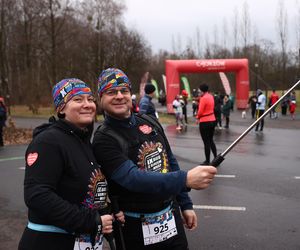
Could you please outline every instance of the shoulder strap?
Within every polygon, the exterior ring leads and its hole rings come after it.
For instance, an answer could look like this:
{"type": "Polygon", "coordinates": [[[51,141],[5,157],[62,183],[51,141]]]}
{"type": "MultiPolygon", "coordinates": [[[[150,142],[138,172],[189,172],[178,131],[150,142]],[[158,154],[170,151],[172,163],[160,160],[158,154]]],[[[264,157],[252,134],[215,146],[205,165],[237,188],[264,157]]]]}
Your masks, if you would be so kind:
{"type": "Polygon", "coordinates": [[[123,153],[127,155],[128,155],[128,144],[124,137],[114,130],[112,129],[104,123],[103,123],[99,125],[96,131],[96,132],[100,132],[100,133],[108,135],[116,140],[119,144],[121,148],[123,153]]]}
{"type": "MultiPolygon", "coordinates": [[[[124,154],[128,155],[128,151],[129,145],[127,140],[121,135],[116,131],[112,129],[104,123],[101,123],[96,130],[96,132],[100,132],[100,133],[108,135],[116,140],[119,144],[124,154]]],[[[168,146],[169,146],[168,141],[165,135],[163,128],[159,122],[158,121],[158,120],[153,117],[149,116],[145,114],[137,114],[136,116],[149,123],[154,127],[157,129],[157,130],[163,137],[168,146]]]]}
{"type": "Polygon", "coordinates": [[[153,126],[158,129],[158,131],[162,134],[164,134],[163,130],[164,132],[163,128],[156,118],[153,117],[145,114],[137,114],[137,117],[141,118],[143,120],[148,122],[153,126]]]}
{"type": "Polygon", "coordinates": [[[137,114],[137,118],[138,117],[148,122],[154,127],[157,129],[157,130],[161,135],[164,139],[167,146],[170,148],[170,146],[167,138],[164,132],[164,130],[162,126],[157,119],[149,115],[143,114],[137,114]]]}

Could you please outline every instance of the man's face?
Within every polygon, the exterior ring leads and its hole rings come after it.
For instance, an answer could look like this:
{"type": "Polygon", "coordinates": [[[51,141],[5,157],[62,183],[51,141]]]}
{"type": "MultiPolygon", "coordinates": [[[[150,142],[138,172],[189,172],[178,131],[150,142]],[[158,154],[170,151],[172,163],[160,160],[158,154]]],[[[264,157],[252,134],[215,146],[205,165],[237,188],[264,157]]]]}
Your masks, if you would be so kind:
{"type": "Polygon", "coordinates": [[[105,91],[102,95],[100,101],[100,105],[105,112],[109,115],[115,118],[120,119],[128,118],[131,114],[132,102],[130,89],[126,87],[114,87],[116,88],[111,88],[105,91]]]}

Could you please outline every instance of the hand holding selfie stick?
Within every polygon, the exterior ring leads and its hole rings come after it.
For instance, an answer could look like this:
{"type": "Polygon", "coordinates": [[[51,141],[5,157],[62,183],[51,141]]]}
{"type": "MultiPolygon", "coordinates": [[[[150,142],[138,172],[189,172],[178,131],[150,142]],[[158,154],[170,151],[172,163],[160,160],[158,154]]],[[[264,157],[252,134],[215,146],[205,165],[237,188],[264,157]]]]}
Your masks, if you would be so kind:
{"type": "MultiPolygon", "coordinates": [[[[117,220],[115,220],[116,226],[118,231],[119,237],[120,246],[122,250],[126,250],[124,238],[122,228],[121,222],[117,220]]],[[[112,196],[110,197],[112,208],[112,213],[115,214],[119,213],[120,211],[118,201],[118,197],[116,196],[112,196]]]]}
{"type": "Polygon", "coordinates": [[[286,91],[286,93],[282,96],[266,111],[255,121],[233,142],[227,149],[218,155],[213,160],[210,165],[217,167],[222,163],[225,158],[225,157],[237,143],[249,133],[251,129],[259,123],[272,109],[276,107],[278,103],[282,101],[287,95],[295,89],[300,82],[300,79],[298,82],[293,85],[290,89],[286,91]]]}

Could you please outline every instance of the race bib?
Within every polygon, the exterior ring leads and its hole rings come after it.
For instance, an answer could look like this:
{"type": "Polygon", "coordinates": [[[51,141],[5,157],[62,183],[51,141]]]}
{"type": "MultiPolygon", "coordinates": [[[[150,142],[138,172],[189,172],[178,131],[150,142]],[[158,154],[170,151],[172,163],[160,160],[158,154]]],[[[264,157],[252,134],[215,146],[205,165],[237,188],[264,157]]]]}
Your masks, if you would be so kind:
{"type": "Polygon", "coordinates": [[[99,237],[97,237],[96,241],[94,246],[93,247],[90,241],[89,236],[90,235],[80,235],[80,237],[76,238],[73,250],[102,250],[103,246],[103,235],[102,235],[99,237]]]}
{"type": "Polygon", "coordinates": [[[164,241],[176,235],[177,235],[177,230],[175,222],[175,219],[173,215],[172,210],[169,210],[169,211],[161,215],[152,217],[145,217],[143,222],[142,223],[143,236],[144,240],[144,245],[148,245],[164,241]]]}

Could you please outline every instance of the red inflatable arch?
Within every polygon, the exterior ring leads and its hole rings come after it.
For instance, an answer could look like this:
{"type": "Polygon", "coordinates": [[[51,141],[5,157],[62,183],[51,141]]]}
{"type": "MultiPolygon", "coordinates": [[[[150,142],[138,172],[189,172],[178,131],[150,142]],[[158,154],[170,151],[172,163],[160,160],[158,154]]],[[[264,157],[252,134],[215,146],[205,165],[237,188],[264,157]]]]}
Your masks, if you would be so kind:
{"type": "Polygon", "coordinates": [[[166,66],[166,74],[167,96],[167,109],[168,113],[173,113],[172,103],[176,95],[180,93],[180,80],[179,73],[201,73],[224,72],[236,72],[236,105],[238,109],[242,109],[246,108],[248,102],[249,94],[249,86],[248,63],[248,59],[210,59],[208,60],[166,60],[165,64],[166,66]]]}

